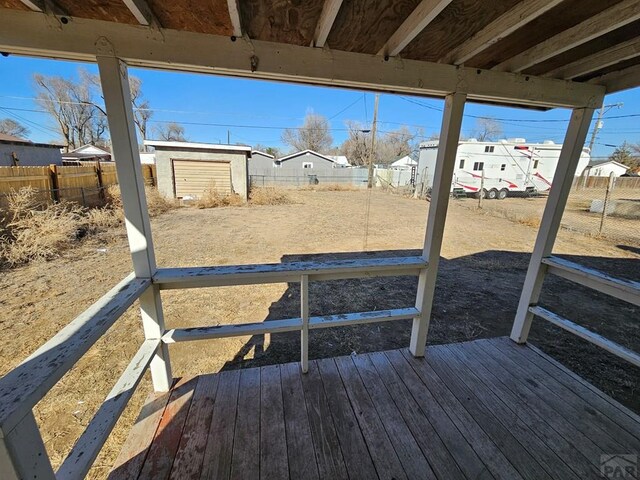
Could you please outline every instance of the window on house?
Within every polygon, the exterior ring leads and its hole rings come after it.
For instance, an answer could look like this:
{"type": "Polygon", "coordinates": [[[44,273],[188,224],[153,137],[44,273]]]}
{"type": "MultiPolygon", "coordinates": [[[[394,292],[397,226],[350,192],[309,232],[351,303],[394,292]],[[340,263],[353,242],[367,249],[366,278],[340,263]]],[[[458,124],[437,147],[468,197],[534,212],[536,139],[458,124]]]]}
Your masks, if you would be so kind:
{"type": "Polygon", "coordinates": [[[313,163],[311,162],[303,162],[303,168],[313,168],[313,163]]]}
{"type": "Polygon", "coordinates": [[[473,170],[475,171],[479,171],[484,169],[484,162],[474,162],[474,165],[473,170]]]}
{"type": "Polygon", "coordinates": [[[494,146],[485,146],[485,153],[489,153],[494,152],[494,146]]]}
{"type": "Polygon", "coordinates": [[[500,169],[501,171],[505,171],[506,167],[506,164],[502,164],[500,169]]]}
{"type": "Polygon", "coordinates": [[[281,162],[277,160],[273,162],[273,166],[277,168],[280,167],[281,167],[281,162]]]}
{"type": "Polygon", "coordinates": [[[460,169],[464,168],[465,160],[463,159],[462,158],[459,162],[459,167],[460,169]]]}
{"type": "Polygon", "coordinates": [[[538,168],[539,160],[534,160],[533,169],[537,169],[538,168]]]}

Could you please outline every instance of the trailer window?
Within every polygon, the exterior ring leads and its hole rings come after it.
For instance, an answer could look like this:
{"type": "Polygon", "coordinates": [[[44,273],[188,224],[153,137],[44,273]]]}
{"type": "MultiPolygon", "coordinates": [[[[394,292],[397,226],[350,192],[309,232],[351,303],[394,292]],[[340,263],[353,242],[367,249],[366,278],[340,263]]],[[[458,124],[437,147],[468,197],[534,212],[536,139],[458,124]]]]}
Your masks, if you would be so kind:
{"type": "Polygon", "coordinates": [[[485,146],[485,153],[489,153],[494,152],[494,146],[485,146]]]}
{"type": "Polygon", "coordinates": [[[479,171],[484,169],[484,162],[474,162],[474,165],[473,170],[475,171],[479,171]]]}
{"type": "Polygon", "coordinates": [[[506,164],[502,164],[500,169],[501,171],[505,171],[506,167],[506,164]]]}
{"type": "Polygon", "coordinates": [[[463,159],[462,158],[459,162],[459,169],[460,169],[464,168],[465,160],[463,159]]]}
{"type": "Polygon", "coordinates": [[[537,160],[534,160],[533,168],[535,169],[539,168],[538,167],[539,160],[535,159],[537,160]]]}

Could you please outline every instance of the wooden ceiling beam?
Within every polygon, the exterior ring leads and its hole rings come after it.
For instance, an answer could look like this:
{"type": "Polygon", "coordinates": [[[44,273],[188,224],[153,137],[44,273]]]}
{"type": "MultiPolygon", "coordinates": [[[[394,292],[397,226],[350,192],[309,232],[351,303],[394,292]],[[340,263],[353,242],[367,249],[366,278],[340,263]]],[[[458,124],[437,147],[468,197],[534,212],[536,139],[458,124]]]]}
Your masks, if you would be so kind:
{"type": "Polygon", "coordinates": [[[552,37],[497,65],[492,69],[498,71],[521,72],[526,69],[587,42],[628,24],[640,18],[640,0],[623,0],[623,1],[552,37]]]}
{"type": "Polygon", "coordinates": [[[145,0],[122,0],[123,2],[131,12],[139,23],[146,26],[152,25],[154,22],[154,16],[151,9],[145,0]]]}
{"type": "Polygon", "coordinates": [[[19,0],[32,11],[41,12],[41,13],[45,11],[45,4],[44,0],[19,0]]]}
{"type": "Polygon", "coordinates": [[[342,4],[343,0],[325,0],[323,7],[315,32],[311,47],[312,46],[320,48],[324,47],[336,17],[342,4]]]}
{"type": "Polygon", "coordinates": [[[620,70],[608,73],[592,79],[587,83],[598,85],[605,86],[607,93],[611,93],[636,87],[640,84],[640,64],[620,70]]]}
{"type": "Polygon", "coordinates": [[[238,0],[227,0],[230,19],[232,25],[233,31],[233,35],[238,38],[242,37],[242,26],[240,17],[239,10],[238,0]]]}
{"type": "Polygon", "coordinates": [[[458,65],[462,64],[537,18],[565,0],[524,0],[491,22],[460,45],[447,54],[440,58],[438,62],[458,65]]]}
{"type": "Polygon", "coordinates": [[[378,55],[391,56],[396,56],[420,33],[450,4],[452,0],[422,0],[420,3],[394,33],[378,53],[378,55]]]}
{"type": "Polygon", "coordinates": [[[563,66],[554,69],[543,74],[544,76],[567,79],[573,79],[615,64],[627,60],[640,56],[640,38],[634,38],[598,52],[563,66]]]}
{"type": "Polygon", "coordinates": [[[597,107],[601,104],[605,89],[599,86],[541,77],[500,72],[406,59],[386,61],[380,56],[334,50],[255,40],[248,42],[231,42],[228,37],[169,29],[153,29],[121,23],[79,18],[53,29],[45,15],[33,12],[5,9],[0,17],[0,52],[95,63],[97,56],[117,56],[133,67],[203,73],[304,84],[443,98],[453,92],[466,93],[469,100],[513,105],[543,107],[597,107]]]}

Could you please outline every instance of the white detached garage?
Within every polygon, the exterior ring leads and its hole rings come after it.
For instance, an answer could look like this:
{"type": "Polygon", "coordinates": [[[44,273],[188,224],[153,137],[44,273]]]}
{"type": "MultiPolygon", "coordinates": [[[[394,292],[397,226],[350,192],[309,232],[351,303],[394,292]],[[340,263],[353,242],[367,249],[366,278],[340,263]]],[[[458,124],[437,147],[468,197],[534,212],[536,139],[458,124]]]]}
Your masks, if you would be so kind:
{"type": "Polygon", "coordinates": [[[163,141],[154,141],[145,141],[145,145],[154,147],[159,191],[167,197],[182,198],[199,198],[209,190],[213,190],[222,195],[237,194],[246,200],[248,196],[248,159],[251,153],[251,147],[243,146],[185,142],[163,141]]]}

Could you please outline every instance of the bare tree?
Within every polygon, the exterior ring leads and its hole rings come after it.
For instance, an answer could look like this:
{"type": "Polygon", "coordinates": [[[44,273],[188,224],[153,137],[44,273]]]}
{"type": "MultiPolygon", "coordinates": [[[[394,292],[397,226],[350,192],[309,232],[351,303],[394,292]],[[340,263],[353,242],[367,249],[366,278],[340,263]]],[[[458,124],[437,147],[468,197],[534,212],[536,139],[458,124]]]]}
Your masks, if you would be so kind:
{"type": "Polygon", "coordinates": [[[282,141],[297,150],[303,150],[308,149],[316,151],[320,153],[325,153],[332,147],[333,139],[329,130],[329,122],[324,116],[310,112],[307,114],[301,127],[294,129],[287,129],[282,132],[282,141]]]}
{"type": "Polygon", "coordinates": [[[183,142],[188,140],[185,136],[185,130],[183,126],[177,123],[173,122],[168,122],[159,124],[154,128],[155,133],[158,138],[165,141],[179,141],[183,142]]]}
{"type": "Polygon", "coordinates": [[[492,141],[496,140],[503,135],[503,130],[499,122],[492,118],[485,117],[476,119],[476,124],[471,136],[476,138],[480,141],[492,141]]]}
{"type": "MultiPolygon", "coordinates": [[[[374,163],[379,164],[388,164],[398,159],[407,155],[416,155],[419,150],[419,144],[421,136],[421,131],[412,132],[407,126],[403,126],[393,131],[388,132],[376,137],[374,159],[374,163]]],[[[342,154],[346,156],[353,165],[367,165],[369,160],[369,156],[371,145],[371,135],[370,130],[366,128],[360,123],[351,121],[347,121],[348,137],[343,143],[341,147],[342,154]]]]}
{"type": "Polygon", "coordinates": [[[0,121],[0,133],[6,134],[21,138],[26,138],[30,134],[30,130],[26,127],[20,123],[10,118],[6,118],[1,120],[0,121]]]}
{"type": "Polygon", "coordinates": [[[256,144],[253,148],[258,151],[264,152],[275,157],[279,157],[281,153],[279,148],[275,147],[269,147],[265,145],[261,144],[256,144]]]}
{"type": "Polygon", "coordinates": [[[65,141],[68,149],[74,149],[84,144],[105,145],[108,131],[107,120],[104,110],[95,103],[96,87],[87,71],[81,70],[79,81],[56,76],[46,76],[39,74],[33,75],[37,93],[36,101],[43,108],[55,119],[61,134],[65,141]]]}

